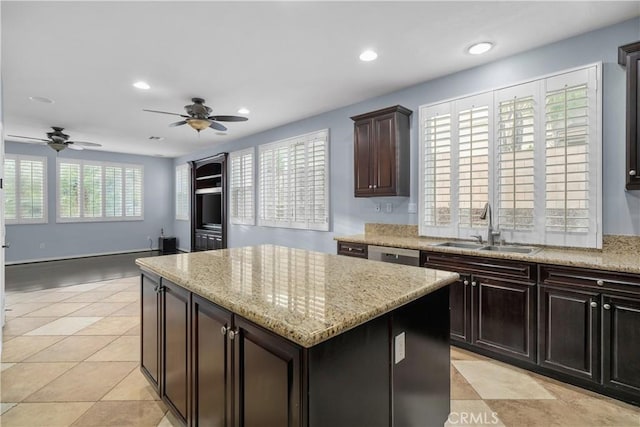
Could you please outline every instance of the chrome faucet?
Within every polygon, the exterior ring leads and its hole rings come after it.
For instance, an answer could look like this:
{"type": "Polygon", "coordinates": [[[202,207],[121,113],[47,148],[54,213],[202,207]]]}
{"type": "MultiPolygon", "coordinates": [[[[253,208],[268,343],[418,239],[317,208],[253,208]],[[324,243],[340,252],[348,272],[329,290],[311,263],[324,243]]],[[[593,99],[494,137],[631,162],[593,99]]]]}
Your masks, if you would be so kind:
{"type": "Polygon", "coordinates": [[[500,231],[494,231],[492,221],[491,205],[487,202],[485,205],[483,210],[479,218],[483,220],[488,218],[487,241],[488,245],[493,246],[495,242],[494,238],[500,235],[500,231]]]}

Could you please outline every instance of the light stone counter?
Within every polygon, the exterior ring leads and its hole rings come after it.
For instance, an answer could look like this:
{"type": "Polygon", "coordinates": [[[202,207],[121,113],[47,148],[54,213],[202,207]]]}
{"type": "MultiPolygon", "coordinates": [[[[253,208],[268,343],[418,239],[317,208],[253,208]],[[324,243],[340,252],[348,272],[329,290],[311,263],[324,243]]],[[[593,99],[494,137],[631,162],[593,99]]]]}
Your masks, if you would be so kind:
{"type": "Polygon", "coordinates": [[[412,236],[404,230],[409,226],[399,226],[393,227],[385,225],[390,230],[385,230],[385,234],[368,233],[350,236],[338,236],[335,240],[345,242],[369,244],[373,245],[459,254],[492,258],[525,261],[535,263],[559,265],[581,267],[640,274],[640,249],[637,242],[639,238],[623,236],[610,236],[605,242],[605,249],[599,250],[566,249],[545,247],[538,252],[531,254],[503,253],[491,251],[483,251],[446,247],[433,246],[448,239],[412,236]],[[397,235],[391,234],[394,230],[398,231],[397,235]]]}
{"type": "Polygon", "coordinates": [[[384,263],[272,245],[257,246],[136,259],[138,265],[159,275],[263,327],[304,347],[311,347],[451,283],[458,278],[457,274],[443,271],[384,263]]]}

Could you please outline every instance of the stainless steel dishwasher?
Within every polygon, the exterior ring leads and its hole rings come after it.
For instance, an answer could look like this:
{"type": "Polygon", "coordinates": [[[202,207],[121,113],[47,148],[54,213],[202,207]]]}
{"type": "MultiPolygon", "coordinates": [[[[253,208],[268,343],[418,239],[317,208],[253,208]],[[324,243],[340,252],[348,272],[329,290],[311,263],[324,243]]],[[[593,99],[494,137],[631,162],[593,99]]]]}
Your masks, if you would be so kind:
{"type": "Polygon", "coordinates": [[[373,260],[397,264],[415,266],[419,266],[420,251],[415,250],[368,245],[368,259],[373,260]]]}

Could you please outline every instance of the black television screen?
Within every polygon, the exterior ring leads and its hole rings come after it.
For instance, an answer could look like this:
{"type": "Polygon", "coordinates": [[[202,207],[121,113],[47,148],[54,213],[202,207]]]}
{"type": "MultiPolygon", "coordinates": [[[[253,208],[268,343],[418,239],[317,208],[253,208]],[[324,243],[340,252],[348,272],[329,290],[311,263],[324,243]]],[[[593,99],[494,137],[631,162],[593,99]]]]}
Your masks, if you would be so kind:
{"type": "Polygon", "coordinates": [[[197,196],[200,198],[201,216],[201,222],[203,226],[217,224],[221,224],[222,222],[221,202],[222,194],[203,194],[197,196]]]}

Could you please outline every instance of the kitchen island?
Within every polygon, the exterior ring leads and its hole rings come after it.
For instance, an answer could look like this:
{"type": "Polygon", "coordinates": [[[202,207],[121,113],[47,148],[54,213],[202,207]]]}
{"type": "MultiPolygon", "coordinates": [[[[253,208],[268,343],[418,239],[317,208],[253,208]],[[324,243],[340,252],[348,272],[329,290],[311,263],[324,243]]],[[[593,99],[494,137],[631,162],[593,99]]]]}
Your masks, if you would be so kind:
{"type": "Polygon", "coordinates": [[[142,299],[141,370],[177,417],[186,425],[255,426],[410,426],[443,425],[449,413],[449,324],[448,285],[459,277],[455,273],[383,263],[271,245],[258,246],[139,259],[142,299]]]}

